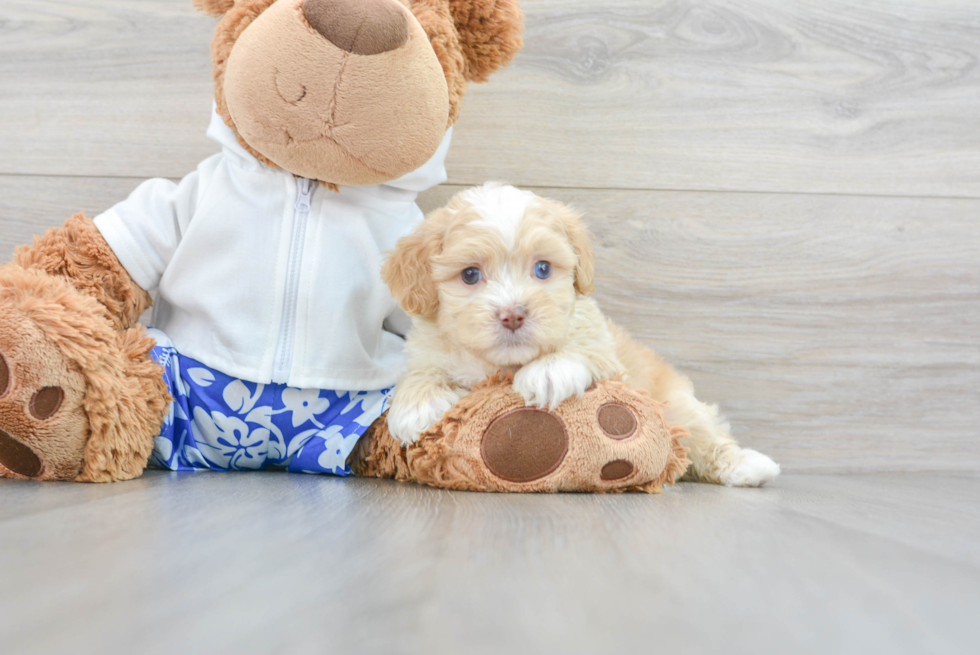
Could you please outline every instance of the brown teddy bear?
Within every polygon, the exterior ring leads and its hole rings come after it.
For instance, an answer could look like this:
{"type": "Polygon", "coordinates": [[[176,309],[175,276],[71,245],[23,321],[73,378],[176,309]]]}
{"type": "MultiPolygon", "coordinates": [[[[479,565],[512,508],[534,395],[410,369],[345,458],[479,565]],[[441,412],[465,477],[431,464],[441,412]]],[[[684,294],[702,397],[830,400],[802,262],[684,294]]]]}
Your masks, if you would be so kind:
{"type": "Polygon", "coordinates": [[[468,397],[418,443],[403,451],[387,435],[383,416],[391,389],[404,365],[402,338],[410,323],[379,278],[383,254],[422,219],[415,195],[446,180],[444,161],[467,82],[482,82],[512,59],[521,46],[521,13],[516,0],[194,0],[201,9],[220,18],[212,45],[215,99],[209,135],[223,148],[180,182],[150,179],[110,210],[90,221],[81,213],[17,251],[14,262],[0,269],[0,476],[46,480],[109,481],[137,478],[148,464],[174,469],[278,469],[392,477],[452,488],[531,491],[639,489],[653,491],[674,480],[687,465],[678,430],[665,425],[656,403],[617,382],[608,382],[551,413],[526,409],[503,380],[494,380],[468,397]],[[146,331],[137,321],[150,304],[155,291],[154,329],[146,331]]]}

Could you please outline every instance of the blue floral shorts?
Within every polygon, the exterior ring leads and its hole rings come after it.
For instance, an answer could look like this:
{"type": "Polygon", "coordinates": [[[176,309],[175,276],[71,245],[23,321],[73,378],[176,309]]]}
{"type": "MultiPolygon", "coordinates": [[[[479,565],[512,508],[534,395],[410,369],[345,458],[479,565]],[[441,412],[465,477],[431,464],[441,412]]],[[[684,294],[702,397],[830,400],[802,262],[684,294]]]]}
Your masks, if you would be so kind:
{"type": "Polygon", "coordinates": [[[175,470],[236,470],[279,469],[297,472],[347,475],[351,473],[346,461],[360,437],[388,406],[391,390],[363,391],[303,390],[279,384],[259,384],[235,379],[179,354],[165,334],[152,328],[148,333],[158,343],[151,353],[153,360],[165,368],[164,377],[173,399],[149,461],[151,466],[175,470]]]}

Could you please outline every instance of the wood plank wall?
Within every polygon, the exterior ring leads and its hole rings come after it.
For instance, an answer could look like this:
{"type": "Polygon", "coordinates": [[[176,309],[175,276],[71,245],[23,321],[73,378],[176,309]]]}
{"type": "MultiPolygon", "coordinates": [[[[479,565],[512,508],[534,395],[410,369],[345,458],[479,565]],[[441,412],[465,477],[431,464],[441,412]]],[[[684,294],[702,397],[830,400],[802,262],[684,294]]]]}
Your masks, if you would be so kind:
{"type": "MultiPolygon", "coordinates": [[[[429,210],[466,185],[500,178],[583,208],[597,236],[598,297],[609,313],[692,375],[702,397],[719,403],[744,443],[767,451],[791,471],[978,470],[980,466],[980,60],[980,5],[974,0],[603,0],[525,0],[527,46],[511,69],[468,93],[449,163],[451,183],[422,197],[429,210]]],[[[0,261],[33,234],[82,208],[95,215],[149,176],[179,178],[216,149],[205,137],[211,94],[208,46],[214,20],[196,14],[188,0],[0,0],[0,261]]]]}

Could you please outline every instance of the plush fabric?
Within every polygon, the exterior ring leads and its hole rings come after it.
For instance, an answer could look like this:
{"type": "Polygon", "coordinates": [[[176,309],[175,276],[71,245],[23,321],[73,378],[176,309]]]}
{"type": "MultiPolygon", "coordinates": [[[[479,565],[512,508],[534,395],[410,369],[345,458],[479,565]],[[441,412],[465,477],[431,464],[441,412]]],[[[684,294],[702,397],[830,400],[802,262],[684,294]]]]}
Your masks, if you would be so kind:
{"type": "Polygon", "coordinates": [[[401,48],[409,39],[409,25],[404,12],[399,9],[399,5],[388,0],[361,0],[354,4],[347,0],[304,0],[302,7],[304,16],[311,27],[340,49],[355,55],[376,55],[401,48]]]}
{"type": "Polygon", "coordinates": [[[275,469],[293,472],[350,475],[346,461],[360,437],[386,409],[390,390],[358,391],[295,388],[282,384],[262,384],[235,378],[180,354],[164,333],[151,328],[148,332],[156,344],[150,356],[164,368],[164,378],[173,400],[161,430],[154,440],[154,450],[150,458],[150,465],[175,470],[210,470],[221,471],[275,469]]]}
{"type": "Polygon", "coordinates": [[[450,0],[449,5],[466,63],[466,76],[469,81],[485,82],[492,73],[507,65],[516,55],[523,45],[521,36],[523,15],[517,0],[450,0]]]}
{"type": "Polygon", "coordinates": [[[356,447],[349,466],[359,475],[418,482],[436,487],[476,491],[521,492],[607,492],[640,491],[659,494],[665,485],[673,484],[688,468],[687,450],[678,440],[688,435],[683,427],[666,425],[659,402],[619,381],[607,381],[599,384],[580,398],[568,400],[552,412],[528,408],[510,386],[512,376],[493,378],[467,395],[417,442],[404,449],[391,437],[382,419],[356,447]]]}
{"type": "MultiPolygon", "coordinates": [[[[211,45],[216,106],[220,116],[238,135],[241,146],[269,166],[281,165],[293,172],[331,184],[375,184],[386,170],[396,178],[399,162],[411,170],[411,162],[425,161],[425,148],[433,148],[430,120],[419,121],[419,113],[408,109],[437,101],[429,94],[441,89],[449,108],[442,130],[456,122],[468,82],[485,82],[491,74],[509,64],[522,46],[523,15],[516,0],[398,0],[416,20],[409,23],[408,45],[350,66],[357,56],[325,39],[310,23],[303,0],[198,0],[200,9],[221,17],[211,45]],[[328,136],[341,142],[328,151],[350,168],[339,167],[301,147],[296,155],[288,151],[287,128],[292,140],[314,139],[322,145],[328,136]],[[337,87],[331,129],[317,116],[298,111],[297,102],[311,104],[314,97],[329,95],[337,87]],[[256,61],[268,63],[302,43],[307,47],[297,56],[288,57],[299,64],[295,70],[266,69],[264,77],[247,75],[256,61]],[[348,151],[354,141],[349,130],[338,133],[337,125],[347,128],[345,121],[356,118],[358,138],[366,136],[372,143],[348,151]],[[235,115],[226,90],[230,62],[240,60],[243,79],[232,78],[232,105],[241,105],[235,115]],[[427,128],[417,135],[396,132],[389,123],[394,117],[399,122],[414,122],[427,128]],[[241,37],[251,30],[254,53],[239,52],[241,37]],[[442,72],[443,84],[437,83],[427,49],[433,54],[442,72]],[[266,121],[261,107],[275,107],[276,121],[266,121]],[[354,88],[372,91],[369,96],[351,94],[354,88]],[[270,135],[256,120],[275,127],[270,135]],[[300,40],[293,45],[283,35],[292,34],[300,40]],[[235,120],[252,121],[243,128],[235,120]],[[408,99],[408,105],[391,104],[408,99]],[[274,32],[273,21],[283,32],[274,32]],[[410,136],[410,141],[391,147],[410,136]]],[[[367,12],[354,9],[348,21],[360,21],[367,12]]],[[[371,0],[376,12],[391,12],[376,6],[393,0],[371,0]]],[[[328,10],[325,3],[316,13],[328,10]]]]}
{"type": "Polygon", "coordinates": [[[8,448],[0,447],[0,473],[8,477],[34,477],[38,479],[73,479],[81,481],[105,481],[127,479],[141,475],[152,447],[152,435],[160,428],[168,399],[159,367],[147,358],[153,344],[142,327],[117,331],[103,304],[76,289],[68,279],[10,265],[0,269],[0,349],[9,372],[8,389],[0,399],[0,423],[8,448]],[[6,457],[11,453],[10,439],[42,455],[40,471],[12,470],[6,457]],[[38,419],[37,394],[56,387],[63,395],[54,414],[38,419]]]}
{"type": "Polygon", "coordinates": [[[106,308],[108,317],[118,329],[125,329],[136,325],[141,315],[152,303],[149,294],[134,283],[113,252],[90,220],[82,213],[78,213],[60,227],[50,229],[42,236],[35,237],[33,246],[19,246],[15,252],[14,262],[24,268],[40,270],[53,275],[70,279],[78,290],[91,296],[106,308]]]}
{"type": "Polygon", "coordinates": [[[303,0],[280,0],[251,22],[236,40],[228,55],[222,90],[227,113],[242,139],[267,159],[297,175],[340,185],[371,185],[390,181],[418,168],[431,158],[444,137],[449,118],[449,103],[446,79],[423,29],[407,10],[391,0],[383,0],[406,21],[409,37],[402,47],[369,56],[354,55],[331,43],[309,25],[303,14],[303,0]]]}

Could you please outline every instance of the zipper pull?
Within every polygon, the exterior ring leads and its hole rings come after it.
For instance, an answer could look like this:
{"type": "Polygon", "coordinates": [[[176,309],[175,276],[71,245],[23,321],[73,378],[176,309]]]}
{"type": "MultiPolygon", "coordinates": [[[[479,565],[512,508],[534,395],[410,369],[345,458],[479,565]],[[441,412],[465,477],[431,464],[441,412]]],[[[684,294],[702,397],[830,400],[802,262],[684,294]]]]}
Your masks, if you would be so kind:
{"type": "Polygon", "coordinates": [[[314,181],[306,178],[299,178],[297,183],[298,191],[295,206],[295,210],[298,212],[308,213],[311,208],[311,201],[315,185],[314,181]]]}

